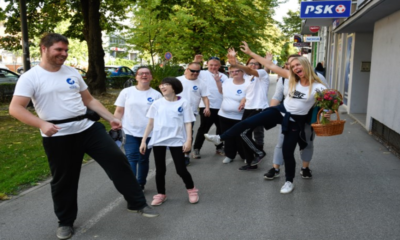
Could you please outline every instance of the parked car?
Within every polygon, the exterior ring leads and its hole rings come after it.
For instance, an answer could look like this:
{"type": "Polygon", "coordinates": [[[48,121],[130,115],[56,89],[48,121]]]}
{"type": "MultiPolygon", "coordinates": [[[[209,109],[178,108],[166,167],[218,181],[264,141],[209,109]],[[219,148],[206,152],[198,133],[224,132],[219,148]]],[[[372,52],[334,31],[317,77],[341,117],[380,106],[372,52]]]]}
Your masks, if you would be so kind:
{"type": "Polygon", "coordinates": [[[115,77],[122,76],[134,76],[134,72],[128,67],[124,66],[116,66],[109,65],[105,66],[105,71],[106,69],[107,76],[115,77]]]}
{"type": "Polygon", "coordinates": [[[0,84],[3,83],[16,83],[19,78],[20,75],[17,74],[11,71],[6,69],[0,68],[0,84]]]}
{"type": "MultiPolygon", "coordinates": [[[[17,73],[22,74],[24,73],[24,66],[21,66],[17,68],[17,73]]],[[[37,65],[39,65],[40,61],[35,61],[31,62],[31,68],[37,65]]]]}
{"type": "Polygon", "coordinates": [[[141,65],[136,65],[134,66],[133,66],[131,70],[133,71],[134,75],[135,77],[136,75],[136,73],[139,67],[143,66],[141,65]]]}

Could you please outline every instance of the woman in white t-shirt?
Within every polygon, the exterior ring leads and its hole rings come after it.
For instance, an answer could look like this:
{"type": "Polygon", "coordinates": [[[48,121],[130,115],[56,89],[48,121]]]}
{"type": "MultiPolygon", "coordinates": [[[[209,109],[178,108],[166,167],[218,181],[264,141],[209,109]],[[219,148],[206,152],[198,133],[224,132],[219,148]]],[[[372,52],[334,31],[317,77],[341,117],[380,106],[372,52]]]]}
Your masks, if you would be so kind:
{"type": "MultiPolygon", "coordinates": [[[[126,142],[124,146],[125,152],[134,174],[136,177],[138,182],[142,188],[144,190],[149,169],[149,156],[152,149],[148,149],[144,155],[140,154],[139,147],[141,142],[149,119],[146,116],[148,110],[155,100],[162,98],[162,95],[157,91],[150,87],[150,83],[152,80],[152,75],[150,69],[146,67],[139,67],[136,74],[137,85],[123,89],[120,93],[115,103],[116,108],[114,116],[122,121],[123,129],[126,135],[126,142]]],[[[150,140],[151,135],[148,135],[147,142],[150,140]]]]}
{"type": "Polygon", "coordinates": [[[166,153],[167,147],[169,148],[174,162],[177,174],[180,176],[185,184],[189,197],[189,203],[196,203],[199,201],[198,190],[194,185],[192,178],[186,167],[184,153],[191,149],[192,122],[196,120],[189,102],[182,98],[175,95],[182,92],[183,88],[181,83],[178,79],[171,77],[163,79],[159,87],[164,97],[154,102],[146,115],[149,119],[140,148],[140,152],[144,154],[147,148],[153,148],[156,170],[156,182],[158,194],[155,195],[151,204],[154,206],[160,205],[167,199],[165,185],[166,163],[166,153]],[[146,138],[152,131],[152,137],[147,147],[146,138]]]}
{"type": "MultiPolygon", "coordinates": [[[[246,90],[246,97],[241,101],[241,106],[244,107],[244,111],[242,120],[246,119],[260,113],[269,106],[268,103],[269,75],[262,67],[261,63],[252,57],[249,58],[245,66],[237,64],[236,54],[235,50],[232,48],[228,50],[229,63],[230,63],[232,67],[236,67],[242,70],[246,73],[245,78],[249,83],[249,84],[246,90]]],[[[264,140],[264,128],[261,126],[255,126],[245,131],[247,132],[241,136],[244,142],[248,142],[250,144],[242,144],[242,148],[244,152],[247,164],[239,168],[239,170],[253,170],[259,168],[257,166],[265,155],[263,150],[264,140]],[[254,152],[258,152],[255,156],[254,152]],[[254,134],[254,141],[253,138],[253,132],[254,134]]]]}
{"type": "MultiPolygon", "coordinates": [[[[222,94],[223,98],[220,110],[218,112],[221,130],[222,134],[237,123],[241,121],[244,112],[243,107],[240,107],[241,100],[245,97],[247,85],[250,83],[245,81],[244,76],[244,72],[238,68],[231,67],[229,70],[230,78],[226,80],[222,83],[222,94]]],[[[245,155],[241,146],[242,144],[240,136],[226,140],[224,145],[225,147],[225,157],[222,163],[228,163],[232,162],[238,152],[242,159],[245,159],[245,155]]]]}
{"type": "Polygon", "coordinates": [[[315,102],[314,97],[317,89],[325,89],[326,87],[322,83],[318,76],[314,72],[307,58],[301,57],[295,57],[290,63],[290,72],[284,70],[272,63],[272,54],[267,54],[266,59],[254,53],[248,48],[247,43],[243,42],[242,51],[254,58],[273,71],[288,79],[289,77],[289,91],[283,103],[278,106],[268,108],[256,115],[240,122],[220,136],[216,135],[205,135],[206,139],[213,142],[215,144],[219,144],[229,138],[235,137],[243,133],[245,130],[254,126],[262,125],[267,130],[274,127],[278,124],[281,124],[283,132],[285,136],[282,148],[285,164],[286,182],[282,187],[280,192],[284,194],[289,193],[294,189],[293,181],[295,174],[295,168],[296,164],[294,156],[294,151],[298,143],[302,151],[307,145],[304,134],[304,125],[306,120],[307,114],[315,102]]]}

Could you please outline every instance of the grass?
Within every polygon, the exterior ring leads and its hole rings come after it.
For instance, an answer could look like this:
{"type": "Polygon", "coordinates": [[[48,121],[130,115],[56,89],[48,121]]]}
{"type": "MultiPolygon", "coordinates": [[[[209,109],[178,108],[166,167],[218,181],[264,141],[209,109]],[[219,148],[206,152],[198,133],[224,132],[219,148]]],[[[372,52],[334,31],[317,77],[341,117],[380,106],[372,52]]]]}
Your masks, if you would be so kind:
{"type": "MultiPolygon", "coordinates": [[[[9,195],[14,195],[29,187],[37,185],[40,181],[44,180],[50,176],[50,171],[48,166],[47,159],[42,144],[42,138],[38,129],[25,125],[8,114],[8,104],[0,104],[0,180],[0,200],[5,200],[9,198],[9,195]]],[[[95,97],[113,114],[115,109],[114,103],[120,90],[115,90],[110,93],[95,97]]],[[[101,122],[105,125],[107,129],[110,129],[110,124],[102,119],[101,122]]],[[[85,156],[84,161],[90,159],[90,156],[85,156]]],[[[35,114],[34,109],[29,110],[35,114]]]]}

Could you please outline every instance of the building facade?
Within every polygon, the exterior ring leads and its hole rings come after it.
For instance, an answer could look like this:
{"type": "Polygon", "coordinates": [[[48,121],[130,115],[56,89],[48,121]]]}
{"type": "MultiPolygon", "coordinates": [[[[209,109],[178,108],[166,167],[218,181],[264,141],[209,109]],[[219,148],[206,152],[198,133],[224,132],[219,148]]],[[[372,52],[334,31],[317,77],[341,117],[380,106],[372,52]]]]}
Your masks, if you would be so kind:
{"type": "Polygon", "coordinates": [[[398,102],[400,98],[400,79],[397,74],[398,69],[397,62],[400,56],[400,11],[400,0],[352,0],[350,17],[343,19],[315,19],[303,21],[302,33],[307,33],[308,26],[316,25],[328,31],[325,35],[326,44],[323,51],[319,50],[314,56],[319,59],[324,59],[326,68],[326,77],[331,86],[343,93],[345,111],[360,123],[366,130],[379,137],[396,152],[400,152],[400,106],[398,102]]]}

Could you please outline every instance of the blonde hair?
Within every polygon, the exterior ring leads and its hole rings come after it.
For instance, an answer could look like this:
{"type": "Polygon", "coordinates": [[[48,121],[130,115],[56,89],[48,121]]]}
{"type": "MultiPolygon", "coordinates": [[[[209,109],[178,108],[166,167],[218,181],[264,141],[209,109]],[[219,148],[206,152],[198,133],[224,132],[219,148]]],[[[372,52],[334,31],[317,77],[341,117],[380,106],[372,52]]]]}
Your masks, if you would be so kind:
{"type": "MultiPolygon", "coordinates": [[[[325,85],[313,70],[307,58],[300,56],[298,57],[293,57],[293,59],[291,59],[290,63],[294,61],[294,60],[298,60],[301,65],[302,65],[305,79],[308,79],[309,87],[309,92],[308,96],[312,95],[311,94],[312,86],[313,83],[320,83],[324,85],[325,85]]],[[[300,81],[300,77],[297,76],[293,71],[292,67],[290,65],[289,89],[289,93],[291,93],[294,91],[296,84],[300,81]]]]}

